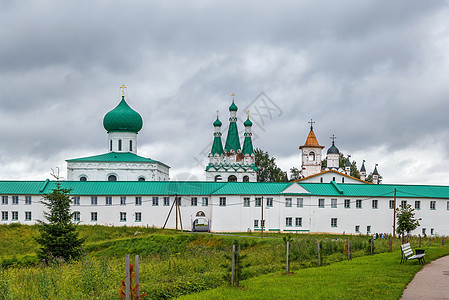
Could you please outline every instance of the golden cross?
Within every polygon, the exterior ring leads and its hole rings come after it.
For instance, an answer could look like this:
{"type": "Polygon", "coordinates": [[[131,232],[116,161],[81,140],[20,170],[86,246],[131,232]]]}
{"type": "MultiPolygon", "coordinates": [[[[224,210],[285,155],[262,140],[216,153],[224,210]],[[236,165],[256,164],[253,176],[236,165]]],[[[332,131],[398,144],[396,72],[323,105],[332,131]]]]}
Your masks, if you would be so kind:
{"type": "Polygon", "coordinates": [[[250,110],[248,110],[247,112],[248,120],[249,118],[250,110]]]}
{"type": "Polygon", "coordinates": [[[126,96],[125,95],[125,88],[127,88],[124,84],[120,87],[122,90],[122,97],[126,96]]]}
{"type": "Polygon", "coordinates": [[[217,120],[219,117],[219,110],[216,111],[217,115],[217,120]]]}
{"type": "Polygon", "coordinates": [[[232,100],[234,103],[234,97],[235,95],[233,91],[232,96],[232,100]]]}

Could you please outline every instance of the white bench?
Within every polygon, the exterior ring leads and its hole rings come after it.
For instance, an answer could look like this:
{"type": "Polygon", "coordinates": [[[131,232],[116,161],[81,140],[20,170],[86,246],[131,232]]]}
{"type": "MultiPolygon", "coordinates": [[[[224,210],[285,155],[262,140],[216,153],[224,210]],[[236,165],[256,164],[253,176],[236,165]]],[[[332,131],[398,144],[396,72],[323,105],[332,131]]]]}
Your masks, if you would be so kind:
{"type": "Polygon", "coordinates": [[[425,254],[424,253],[418,254],[413,255],[413,251],[411,248],[410,243],[406,243],[406,244],[401,245],[401,249],[402,253],[401,262],[402,263],[408,260],[418,259],[418,262],[422,264],[426,263],[425,262],[424,258],[425,254]]]}

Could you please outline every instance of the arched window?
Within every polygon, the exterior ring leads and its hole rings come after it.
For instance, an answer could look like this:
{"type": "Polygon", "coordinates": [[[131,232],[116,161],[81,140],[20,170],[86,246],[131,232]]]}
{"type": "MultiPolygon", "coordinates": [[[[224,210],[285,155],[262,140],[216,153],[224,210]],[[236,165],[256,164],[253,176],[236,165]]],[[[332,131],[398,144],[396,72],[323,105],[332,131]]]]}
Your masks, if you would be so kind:
{"type": "Polygon", "coordinates": [[[308,157],[309,161],[315,161],[315,154],[312,150],[312,152],[310,152],[308,157]]]}
{"type": "Polygon", "coordinates": [[[87,177],[86,176],[82,176],[78,179],[81,181],[87,181],[87,177]]]}
{"type": "Polygon", "coordinates": [[[108,177],[108,181],[117,181],[117,176],[115,175],[109,175],[108,177]]]}
{"type": "Polygon", "coordinates": [[[320,181],[320,183],[323,183],[323,178],[321,176],[320,181]]]}
{"type": "Polygon", "coordinates": [[[246,174],[243,178],[243,182],[249,182],[249,176],[246,176],[246,174]]]}
{"type": "Polygon", "coordinates": [[[216,175],[214,179],[216,181],[214,182],[222,181],[222,176],[220,175],[216,175]]]}
{"type": "Polygon", "coordinates": [[[143,177],[139,177],[138,180],[139,181],[145,181],[147,180],[143,177]]]}
{"type": "Polygon", "coordinates": [[[228,182],[237,182],[237,177],[234,175],[230,175],[228,178],[228,182]]]}
{"type": "Polygon", "coordinates": [[[344,183],[344,177],[342,177],[342,183],[344,183]]]}
{"type": "Polygon", "coordinates": [[[110,151],[112,151],[112,147],[113,143],[111,139],[110,141],[110,151]]]}
{"type": "Polygon", "coordinates": [[[122,141],[120,138],[118,141],[118,151],[122,151],[122,141]]]}
{"type": "Polygon", "coordinates": [[[333,181],[334,181],[335,183],[336,179],[334,176],[332,180],[333,181]]]}
{"type": "Polygon", "coordinates": [[[133,151],[132,148],[132,140],[130,140],[129,143],[129,151],[132,152],[133,151]]]}

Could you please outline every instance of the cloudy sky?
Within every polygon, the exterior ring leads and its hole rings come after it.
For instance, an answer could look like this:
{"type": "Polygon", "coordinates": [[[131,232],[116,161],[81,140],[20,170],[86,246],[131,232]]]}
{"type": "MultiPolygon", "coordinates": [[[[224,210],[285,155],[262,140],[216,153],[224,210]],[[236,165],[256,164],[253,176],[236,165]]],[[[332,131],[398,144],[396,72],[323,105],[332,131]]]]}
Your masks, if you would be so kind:
{"type": "Polygon", "coordinates": [[[449,3],[445,1],[213,1],[0,1],[0,79],[1,85],[0,112],[0,179],[48,179],[51,168],[60,167],[65,177],[66,159],[100,154],[107,151],[107,135],[102,125],[103,116],[120,101],[120,85],[127,84],[126,97],[128,104],[143,116],[144,126],[138,137],[138,154],[161,161],[171,166],[170,177],[205,179],[204,165],[213,133],[213,123],[217,108],[226,126],[233,91],[239,108],[238,117],[244,120],[248,107],[253,115],[254,145],[270,153],[284,170],[301,166],[299,146],[305,143],[311,117],[315,121],[314,130],[320,143],[329,148],[332,134],[337,135],[336,146],[360,165],[364,158],[369,172],[377,162],[385,183],[449,184],[449,3]]]}

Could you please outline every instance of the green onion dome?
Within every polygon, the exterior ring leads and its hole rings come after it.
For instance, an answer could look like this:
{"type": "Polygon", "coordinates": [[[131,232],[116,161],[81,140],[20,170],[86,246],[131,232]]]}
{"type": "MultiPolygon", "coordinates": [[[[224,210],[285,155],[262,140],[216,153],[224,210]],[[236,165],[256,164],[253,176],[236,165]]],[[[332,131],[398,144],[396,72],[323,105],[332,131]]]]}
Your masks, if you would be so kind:
{"type": "Polygon", "coordinates": [[[216,120],[213,124],[213,126],[217,127],[222,126],[222,122],[220,121],[218,117],[217,118],[216,120]]]}
{"type": "Polygon", "coordinates": [[[143,126],[143,122],[142,117],[127,104],[123,95],[121,102],[112,110],[108,112],[105,116],[103,120],[103,125],[107,132],[133,132],[137,133],[143,126]]]}
{"type": "Polygon", "coordinates": [[[252,126],[253,123],[250,121],[249,116],[245,122],[244,121],[244,126],[252,126]]]}
{"type": "Polygon", "coordinates": [[[237,111],[238,109],[239,108],[235,105],[234,100],[229,108],[229,111],[237,111]]]}

